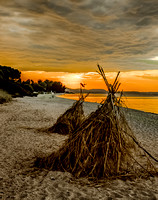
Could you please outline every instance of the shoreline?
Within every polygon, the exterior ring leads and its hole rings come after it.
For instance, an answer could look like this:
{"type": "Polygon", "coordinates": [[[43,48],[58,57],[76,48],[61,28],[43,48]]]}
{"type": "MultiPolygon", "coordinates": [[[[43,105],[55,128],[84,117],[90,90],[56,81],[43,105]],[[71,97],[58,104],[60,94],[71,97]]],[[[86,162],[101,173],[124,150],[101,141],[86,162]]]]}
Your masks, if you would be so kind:
{"type": "MultiPolygon", "coordinates": [[[[158,113],[149,112],[145,111],[132,108],[126,107],[121,107],[124,109],[136,111],[144,113],[150,113],[148,114],[158,115],[158,113]]],[[[61,94],[60,95],[56,95],[57,98],[66,99],[72,101],[70,100],[75,101],[77,101],[75,99],[71,99],[64,97],[60,96],[61,94]]],[[[100,105],[100,103],[94,102],[86,101],[83,103],[90,103],[100,105]]]]}
{"type": "MultiPolygon", "coordinates": [[[[43,155],[48,155],[54,151],[58,150],[67,137],[56,133],[49,134],[44,132],[43,129],[52,126],[60,115],[70,107],[75,100],[71,100],[63,98],[57,97],[51,99],[33,97],[15,98],[13,101],[5,104],[0,105],[0,127],[0,147],[2,151],[0,155],[0,164],[1,168],[0,175],[0,179],[2,183],[2,188],[1,195],[2,199],[23,199],[36,200],[49,199],[51,200],[66,199],[70,200],[75,199],[81,200],[86,199],[86,200],[121,199],[128,200],[137,199],[150,200],[158,198],[158,178],[156,177],[145,180],[140,178],[133,180],[122,181],[118,179],[116,180],[107,181],[103,184],[91,184],[86,178],[76,179],[67,172],[52,171],[48,172],[44,170],[39,171],[38,173],[32,172],[31,165],[36,156],[43,155]]],[[[158,115],[130,109],[125,111],[127,119],[136,136],[143,146],[156,157],[158,157],[158,127],[157,123],[158,119],[158,115]]],[[[86,115],[87,115],[96,110],[99,104],[88,102],[84,102],[84,109],[86,115]]]]}
{"type": "MultiPolygon", "coordinates": [[[[158,110],[157,106],[158,102],[158,97],[148,97],[128,96],[123,96],[122,99],[123,103],[123,107],[127,108],[141,111],[146,112],[157,114],[158,114],[158,110]]],[[[106,98],[105,94],[90,94],[85,100],[85,102],[90,102],[99,103],[104,99],[106,98]]],[[[79,94],[59,94],[58,97],[68,99],[72,99],[77,100],[79,94]]]]}

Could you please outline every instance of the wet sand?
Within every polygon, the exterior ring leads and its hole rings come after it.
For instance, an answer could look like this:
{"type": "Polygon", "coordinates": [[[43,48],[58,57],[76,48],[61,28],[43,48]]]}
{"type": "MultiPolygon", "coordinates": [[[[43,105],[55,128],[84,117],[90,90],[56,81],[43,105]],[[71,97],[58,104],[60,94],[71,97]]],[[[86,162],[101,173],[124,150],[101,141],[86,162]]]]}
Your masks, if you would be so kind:
{"type": "MultiPolygon", "coordinates": [[[[158,199],[158,178],[154,177],[147,180],[142,179],[138,179],[131,181],[114,180],[108,181],[102,184],[93,184],[86,179],[75,179],[70,173],[53,171],[48,172],[44,170],[33,172],[30,168],[32,161],[36,156],[43,155],[48,155],[53,151],[58,149],[64,142],[67,136],[63,136],[56,133],[49,134],[41,130],[52,126],[55,122],[58,116],[71,106],[74,101],[57,97],[53,98],[49,96],[40,95],[39,97],[33,97],[15,98],[12,102],[0,105],[0,147],[1,151],[0,158],[0,199],[16,199],[41,200],[76,199],[80,200],[97,199],[111,200],[112,199],[133,199],[154,200],[158,199]]],[[[158,115],[129,109],[127,109],[126,112],[127,119],[136,136],[143,146],[156,157],[158,158],[158,115]]],[[[85,102],[84,106],[84,110],[87,115],[91,112],[97,109],[98,104],[85,102]]]]}

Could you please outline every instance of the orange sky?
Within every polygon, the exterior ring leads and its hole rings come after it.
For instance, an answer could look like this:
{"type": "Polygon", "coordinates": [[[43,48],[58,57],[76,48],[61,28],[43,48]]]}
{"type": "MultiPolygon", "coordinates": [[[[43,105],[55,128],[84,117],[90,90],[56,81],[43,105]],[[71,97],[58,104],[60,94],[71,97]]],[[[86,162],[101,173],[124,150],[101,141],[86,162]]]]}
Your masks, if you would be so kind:
{"type": "MultiPolygon", "coordinates": [[[[47,79],[55,81],[60,81],[68,88],[79,88],[80,82],[85,83],[86,83],[86,89],[106,89],[103,81],[101,77],[96,73],[98,72],[78,73],[59,72],[55,72],[35,71],[22,71],[22,80],[32,79],[35,81],[39,80],[39,79],[43,80],[47,79]]],[[[125,91],[131,91],[152,92],[158,92],[158,70],[148,70],[144,71],[139,71],[121,72],[120,77],[121,87],[119,88],[125,91]]],[[[113,72],[109,72],[107,73],[106,74],[108,79],[110,83],[112,83],[117,73],[113,72]]]]}
{"type": "Polygon", "coordinates": [[[157,24],[158,14],[157,10],[158,4],[158,0],[111,0],[61,0],[0,0],[0,65],[9,66],[18,69],[23,72],[22,79],[47,79],[58,80],[65,84],[68,88],[78,88],[80,82],[86,82],[87,88],[104,88],[104,84],[95,72],[97,68],[95,64],[99,63],[104,68],[105,72],[109,72],[107,75],[110,81],[116,71],[122,71],[120,79],[123,90],[150,91],[158,91],[158,28],[157,24]]]}

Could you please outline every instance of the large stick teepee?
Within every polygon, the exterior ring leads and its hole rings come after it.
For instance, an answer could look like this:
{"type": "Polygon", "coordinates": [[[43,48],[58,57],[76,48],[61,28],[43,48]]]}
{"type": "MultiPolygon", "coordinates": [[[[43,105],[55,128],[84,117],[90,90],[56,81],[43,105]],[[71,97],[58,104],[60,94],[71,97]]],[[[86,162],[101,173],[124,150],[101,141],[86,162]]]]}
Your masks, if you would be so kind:
{"type": "Polygon", "coordinates": [[[118,81],[119,72],[118,74],[113,84],[114,85],[110,85],[107,80],[103,70],[99,65],[98,67],[99,73],[103,78],[105,82],[109,92],[107,98],[97,110],[89,115],[86,120],[82,123],[78,129],[72,133],[61,148],[57,152],[53,152],[50,156],[43,158],[38,158],[36,161],[36,166],[40,167],[44,167],[53,170],[58,170],[71,172],[74,176],[79,177],[83,176],[97,178],[97,179],[104,178],[114,178],[119,177],[152,174],[156,172],[156,170],[150,162],[150,170],[149,167],[149,158],[146,157],[145,163],[138,162],[136,159],[138,156],[138,145],[135,143],[138,143],[127,123],[124,115],[121,111],[119,107],[120,99],[116,98],[115,94],[118,90],[120,84],[118,81]]]}

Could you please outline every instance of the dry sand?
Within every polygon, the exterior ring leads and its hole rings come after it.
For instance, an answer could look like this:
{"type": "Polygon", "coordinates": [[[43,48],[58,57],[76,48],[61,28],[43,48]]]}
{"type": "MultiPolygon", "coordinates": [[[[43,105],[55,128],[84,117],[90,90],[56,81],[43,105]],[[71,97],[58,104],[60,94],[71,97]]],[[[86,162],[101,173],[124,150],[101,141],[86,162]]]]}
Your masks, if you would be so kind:
{"type": "MultiPolygon", "coordinates": [[[[0,157],[0,199],[18,199],[39,200],[76,199],[80,200],[97,199],[111,200],[112,199],[133,199],[154,200],[158,199],[158,178],[151,178],[147,180],[139,179],[132,181],[113,180],[103,183],[93,184],[85,179],[76,179],[70,174],[65,172],[49,171],[51,172],[44,171],[32,172],[30,168],[33,158],[38,155],[47,155],[53,151],[58,149],[63,143],[67,136],[63,136],[56,133],[50,134],[45,133],[42,129],[47,128],[53,125],[59,115],[72,105],[73,101],[56,97],[52,98],[48,95],[41,95],[38,97],[27,97],[14,99],[11,103],[0,105],[0,157]]],[[[158,157],[158,115],[134,110],[127,110],[127,118],[141,144],[147,148],[154,156],[158,157]]],[[[98,105],[94,103],[88,103],[86,102],[84,106],[85,113],[87,114],[96,109],[98,105]]]]}

